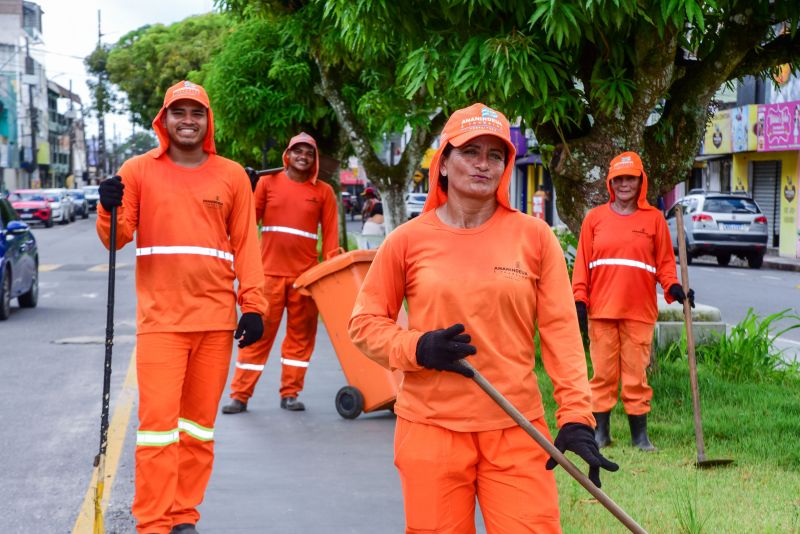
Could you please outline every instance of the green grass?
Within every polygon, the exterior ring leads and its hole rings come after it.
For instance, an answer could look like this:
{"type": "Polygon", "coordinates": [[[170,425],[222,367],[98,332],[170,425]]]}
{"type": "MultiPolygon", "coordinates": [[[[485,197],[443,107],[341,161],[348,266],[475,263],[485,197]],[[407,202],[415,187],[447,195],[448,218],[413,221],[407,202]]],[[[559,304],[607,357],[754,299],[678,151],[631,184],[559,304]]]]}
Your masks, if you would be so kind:
{"type": "MultiPolygon", "coordinates": [[[[684,362],[660,362],[658,371],[649,377],[654,394],[648,428],[651,439],[660,450],[656,453],[644,453],[630,446],[627,420],[620,402],[612,413],[611,430],[614,443],[602,452],[621,466],[617,473],[601,472],[604,491],[650,533],[800,533],[800,381],[793,379],[783,383],[734,383],[721,378],[701,364],[698,370],[702,408],[702,416],[707,458],[734,458],[735,465],[702,470],[695,468],[696,453],[688,369],[684,362]]],[[[587,533],[626,532],[625,528],[562,469],[557,470],[564,533],[587,533]]],[[[536,366],[551,428],[555,428],[553,417],[555,409],[550,381],[540,366],[536,366]]],[[[572,460],[585,471],[585,462],[570,454],[572,460]]]]}

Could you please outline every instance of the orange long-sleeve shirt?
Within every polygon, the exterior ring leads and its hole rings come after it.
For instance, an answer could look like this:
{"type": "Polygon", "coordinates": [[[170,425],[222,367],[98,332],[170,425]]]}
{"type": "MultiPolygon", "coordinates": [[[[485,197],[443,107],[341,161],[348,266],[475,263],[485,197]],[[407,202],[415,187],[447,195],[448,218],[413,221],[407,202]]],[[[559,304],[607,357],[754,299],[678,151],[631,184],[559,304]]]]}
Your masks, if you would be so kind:
{"type": "Polygon", "coordinates": [[[354,342],[364,353],[385,367],[405,371],[394,411],[401,417],[414,421],[437,425],[457,431],[481,431],[506,428],[516,424],[472,381],[456,373],[425,369],[416,363],[416,344],[423,333],[463,322],[478,352],[468,360],[531,421],[544,413],[534,368],[535,362],[534,334],[538,325],[543,363],[554,384],[558,427],[568,422],[579,422],[593,426],[586,366],[563,254],[550,228],[540,220],[500,206],[493,216],[478,228],[464,229],[447,226],[431,210],[392,231],[379,249],[358,296],[348,329],[354,342]],[[408,305],[409,329],[402,328],[394,323],[405,297],[408,305]]]}
{"type": "MultiPolygon", "coordinates": [[[[125,186],[123,204],[118,210],[117,248],[121,248],[136,236],[137,258],[136,273],[138,333],[233,330],[237,324],[236,303],[243,312],[267,313],[267,305],[263,292],[264,278],[259,260],[258,237],[254,216],[254,205],[248,177],[241,166],[215,154],[209,154],[206,162],[193,169],[174,164],[165,153],[157,157],[152,152],[125,161],[119,172],[125,186]],[[234,279],[239,280],[238,297],[234,289],[234,279]]],[[[97,233],[106,247],[110,246],[110,214],[98,204],[97,233]]]]}
{"type": "Polygon", "coordinates": [[[317,254],[318,225],[322,225],[322,252],[324,258],[339,246],[337,211],[335,195],[331,186],[321,180],[311,179],[301,183],[293,181],[283,172],[262,177],[258,182],[255,193],[255,206],[256,220],[260,221],[262,234],[261,250],[264,275],[295,277],[318,263],[317,254]]]}
{"type": "Polygon", "coordinates": [[[662,213],[655,209],[639,209],[630,215],[621,215],[613,211],[608,203],[589,211],[582,225],[573,273],[573,300],[587,302],[590,319],[629,319],[652,323],[656,322],[658,314],[655,287],[656,282],[661,283],[667,303],[673,300],[668,291],[670,285],[678,283],[674,256],[669,231],[662,213]]]}

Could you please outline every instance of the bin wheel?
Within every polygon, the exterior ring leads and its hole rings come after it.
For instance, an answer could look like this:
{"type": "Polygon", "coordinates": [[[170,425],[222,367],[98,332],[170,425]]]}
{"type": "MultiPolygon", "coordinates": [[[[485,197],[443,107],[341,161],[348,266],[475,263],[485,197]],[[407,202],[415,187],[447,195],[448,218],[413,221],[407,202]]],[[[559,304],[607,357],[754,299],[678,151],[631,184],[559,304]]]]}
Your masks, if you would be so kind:
{"type": "Polygon", "coordinates": [[[363,394],[358,389],[351,386],[344,386],[337,393],[335,401],[336,409],[340,416],[346,419],[355,419],[362,413],[364,404],[363,394]]]}

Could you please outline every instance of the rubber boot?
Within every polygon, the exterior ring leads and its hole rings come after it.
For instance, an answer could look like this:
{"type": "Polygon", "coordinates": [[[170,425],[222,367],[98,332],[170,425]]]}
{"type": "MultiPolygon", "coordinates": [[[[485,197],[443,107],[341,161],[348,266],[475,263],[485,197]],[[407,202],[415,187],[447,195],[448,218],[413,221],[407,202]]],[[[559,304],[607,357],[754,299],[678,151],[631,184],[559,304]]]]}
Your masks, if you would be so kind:
{"type": "Polygon", "coordinates": [[[222,414],[235,414],[247,411],[247,404],[236,399],[233,399],[231,403],[227,405],[222,408],[222,414]]]}
{"type": "Polygon", "coordinates": [[[650,441],[647,432],[647,414],[643,414],[641,415],[628,415],[628,418],[631,432],[632,444],[643,451],[652,452],[657,450],[650,441]]]}
{"type": "Polygon", "coordinates": [[[595,436],[595,440],[599,448],[604,448],[611,444],[612,440],[610,434],[610,412],[592,412],[596,421],[596,426],[594,436],[595,436]]]}

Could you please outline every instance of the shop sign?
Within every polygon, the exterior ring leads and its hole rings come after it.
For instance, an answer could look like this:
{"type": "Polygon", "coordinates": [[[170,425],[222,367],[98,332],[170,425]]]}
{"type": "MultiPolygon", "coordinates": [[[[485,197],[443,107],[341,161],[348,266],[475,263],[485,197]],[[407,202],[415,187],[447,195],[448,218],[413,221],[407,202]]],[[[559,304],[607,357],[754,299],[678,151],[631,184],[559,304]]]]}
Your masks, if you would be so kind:
{"type": "Polygon", "coordinates": [[[700,153],[704,155],[717,154],[730,154],[732,150],[731,137],[731,110],[723,110],[717,112],[712,118],[706,129],[702,147],[700,153]]]}
{"type": "Polygon", "coordinates": [[[758,106],[754,105],[748,105],[735,108],[731,110],[732,153],[740,152],[757,151],[756,123],[757,119],[758,106]]]}
{"type": "Polygon", "coordinates": [[[800,149],[800,101],[794,101],[785,103],[761,105],[758,110],[757,128],[758,144],[758,151],[780,151],[800,149]]]}

